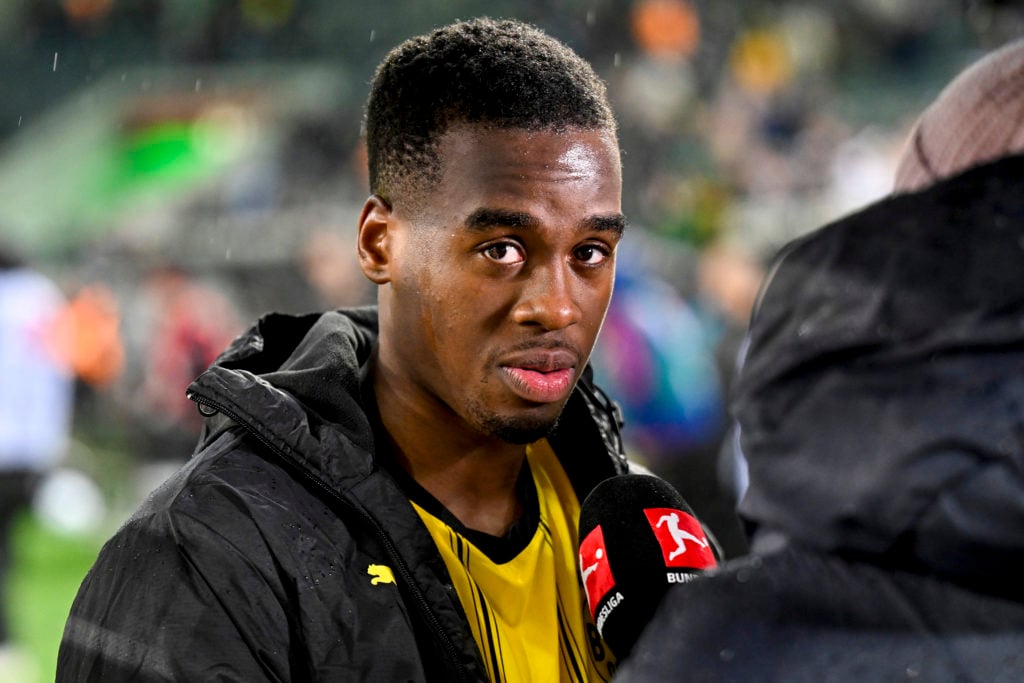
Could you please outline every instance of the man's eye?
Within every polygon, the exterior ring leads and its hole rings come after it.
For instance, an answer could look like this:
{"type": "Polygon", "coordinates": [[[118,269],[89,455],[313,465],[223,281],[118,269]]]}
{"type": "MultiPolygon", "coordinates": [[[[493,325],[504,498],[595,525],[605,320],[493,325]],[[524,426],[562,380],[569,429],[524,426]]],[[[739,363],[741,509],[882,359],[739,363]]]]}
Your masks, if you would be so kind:
{"type": "Polygon", "coordinates": [[[584,245],[575,249],[575,258],[586,265],[598,265],[604,262],[609,256],[608,251],[596,245],[584,245]]]}
{"type": "Polygon", "coordinates": [[[483,251],[484,255],[494,261],[504,265],[513,265],[521,262],[525,260],[522,251],[516,244],[509,242],[502,242],[492,245],[483,251]]]}

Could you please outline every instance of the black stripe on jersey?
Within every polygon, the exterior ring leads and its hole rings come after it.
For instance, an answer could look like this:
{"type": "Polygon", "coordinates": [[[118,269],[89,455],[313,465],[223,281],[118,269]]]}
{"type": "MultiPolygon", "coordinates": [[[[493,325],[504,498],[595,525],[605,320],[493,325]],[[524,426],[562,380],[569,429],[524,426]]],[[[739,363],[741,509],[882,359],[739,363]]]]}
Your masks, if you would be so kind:
{"type": "MultiPolygon", "coordinates": [[[[469,572],[469,544],[464,542],[460,535],[448,528],[452,548],[464,568],[466,577],[471,585],[470,595],[473,601],[473,610],[478,632],[482,634],[489,631],[489,626],[485,622],[486,603],[482,604],[483,598],[482,592],[469,572]]],[[[485,656],[483,659],[491,680],[498,680],[498,673],[494,667],[493,654],[491,658],[485,656]]]]}
{"type": "MultiPolygon", "coordinates": [[[[586,680],[581,667],[585,661],[583,655],[578,649],[576,641],[572,636],[572,629],[568,621],[565,617],[565,612],[560,590],[556,586],[557,616],[561,645],[560,649],[564,667],[568,675],[575,676],[574,680],[582,683],[586,680]]],[[[542,530],[545,543],[550,547],[554,549],[553,535],[543,516],[539,523],[542,530]]]]}
{"type": "MultiPolygon", "coordinates": [[[[579,681],[585,680],[580,673],[580,665],[587,669],[584,664],[588,658],[594,659],[592,654],[580,651],[578,641],[571,637],[573,633],[572,621],[566,618],[566,613],[560,590],[556,586],[557,613],[560,635],[562,640],[563,660],[567,657],[573,668],[566,667],[567,672],[576,672],[579,681]]],[[[610,679],[606,677],[595,660],[593,670],[601,679],[607,683],[610,679]]],[[[589,639],[585,634],[583,642],[588,643],[589,639]]],[[[586,629],[586,622],[583,627],[586,629]]]]}
{"type": "Polygon", "coordinates": [[[457,557],[464,563],[463,556],[463,539],[459,534],[455,533],[449,528],[449,531],[452,535],[454,539],[453,551],[455,552],[457,557]]]}
{"type": "Polygon", "coordinates": [[[493,667],[493,679],[494,683],[500,683],[504,678],[504,670],[498,652],[499,648],[496,639],[496,626],[492,631],[492,621],[489,615],[490,611],[483,593],[479,587],[474,583],[474,587],[478,595],[482,608],[480,612],[484,619],[485,631],[484,631],[487,641],[487,646],[493,667]]]}
{"type": "Polygon", "coordinates": [[[501,665],[501,674],[503,678],[507,680],[508,677],[504,667],[504,657],[502,639],[502,631],[496,627],[495,630],[495,638],[499,661],[501,665]]]}
{"type": "Polygon", "coordinates": [[[471,586],[478,627],[486,640],[486,646],[490,665],[492,682],[499,683],[507,678],[504,668],[503,657],[499,631],[491,609],[487,603],[484,593],[475,580],[469,570],[470,555],[471,545],[462,538],[460,534],[454,533],[457,545],[455,550],[466,572],[466,576],[471,586]]]}
{"type": "Polygon", "coordinates": [[[542,517],[539,523],[539,525],[543,532],[543,536],[546,543],[549,547],[554,548],[553,535],[545,520],[542,517]]]}
{"type": "Polygon", "coordinates": [[[571,630],[566,622],[560,598],[559,596],[557,608],[557,615],[561,644],[561,650],[563,657],[566,661],[566,668],[567,672],[574,676],[574,680],[582,682],[586,680],[580,668],[581,664],[579,660],[580,653],[575,650],[575,642],[571,635],[571,630]]]}

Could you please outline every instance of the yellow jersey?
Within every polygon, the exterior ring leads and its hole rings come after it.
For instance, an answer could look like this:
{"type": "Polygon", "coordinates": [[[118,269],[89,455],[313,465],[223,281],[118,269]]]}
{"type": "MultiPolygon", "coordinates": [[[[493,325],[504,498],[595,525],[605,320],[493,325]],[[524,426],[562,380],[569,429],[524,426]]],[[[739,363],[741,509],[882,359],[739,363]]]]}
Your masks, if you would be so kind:
{"type": "Polygon", "coordinates": [[[511,557],[491,557],[450,524],[412,502],[430,532],[448,568],[491,680],[497,683],[557,682],[570,683],[609,681],[615,669],[615,660],[601,639],[588,610],[578,569],[578,524],[580,504],[565,473],[546,439],[527,446],[527,461],[535,490],[538,516],[535,531],[518,553],[511,557]]]}

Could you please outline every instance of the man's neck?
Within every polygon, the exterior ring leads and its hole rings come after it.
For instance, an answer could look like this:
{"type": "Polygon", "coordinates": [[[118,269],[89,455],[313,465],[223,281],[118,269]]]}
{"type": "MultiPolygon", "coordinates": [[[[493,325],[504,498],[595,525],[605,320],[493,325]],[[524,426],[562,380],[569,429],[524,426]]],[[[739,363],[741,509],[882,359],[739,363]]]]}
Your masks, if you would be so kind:
{"type": "Polygon", "coordinates": [[[525,459],[525,448],[519,445],[517,457],[498,460],[491,455],[470,455],[459,458],[447,459],[448,465],[441,465],[439,461],[410,458],[401,449],[397,449],[399,462],[420,486],[424,488],[466,527],[496,536],[503,536],[523,512],[523,506],[517,495],[516,483],[525,459]]]}
{"type": "Polygon", "coordinates": [[[451,415],[440,416],[403,398],[400,393],[393,391],[394,385],[374,371],[373,382],[380,419],[398,463],[410,474],[415,481],[436,499],[466,527],[501,537],[522,514],[522,503],[517,499],[516,482],[525,461],[525,446],[507,443],[454,423],[451,415]]]}

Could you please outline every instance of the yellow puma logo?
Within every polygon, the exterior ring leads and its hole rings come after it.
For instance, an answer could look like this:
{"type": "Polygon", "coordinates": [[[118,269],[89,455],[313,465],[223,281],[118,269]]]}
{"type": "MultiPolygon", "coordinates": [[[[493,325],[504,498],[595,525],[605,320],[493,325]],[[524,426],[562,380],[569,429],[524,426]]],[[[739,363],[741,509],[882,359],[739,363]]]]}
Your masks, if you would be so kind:
{"type": "Polygon", "coordinates": [[[385,583],[390,583],[395,584],[396,582],[391,568],[385,565],[370,564],[367,569],[367,573],[373,577],[370,584],[375,585],[385,583]]]}

